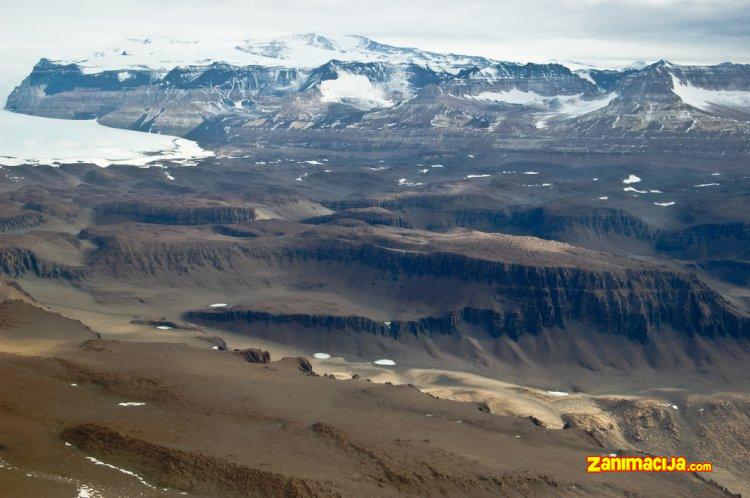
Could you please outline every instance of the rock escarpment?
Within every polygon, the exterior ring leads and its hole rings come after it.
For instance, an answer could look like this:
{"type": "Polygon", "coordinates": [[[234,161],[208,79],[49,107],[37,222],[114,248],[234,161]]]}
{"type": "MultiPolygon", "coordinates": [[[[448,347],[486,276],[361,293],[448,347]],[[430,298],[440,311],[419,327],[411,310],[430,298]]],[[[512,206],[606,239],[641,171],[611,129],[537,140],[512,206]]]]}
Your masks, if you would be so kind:
{"type": "Polygon", "coordinates": [[[190,225],[230,223],[237,223],[257,219],[257,212],[251,207],[222,204],[208,205],[178,205],[167,203],[144,203],[136,201],[124,201],[102,204],[96,207],[95,212],[100,219],[113,220],[126,220],[149,223],[172,225],[190,225]]]}

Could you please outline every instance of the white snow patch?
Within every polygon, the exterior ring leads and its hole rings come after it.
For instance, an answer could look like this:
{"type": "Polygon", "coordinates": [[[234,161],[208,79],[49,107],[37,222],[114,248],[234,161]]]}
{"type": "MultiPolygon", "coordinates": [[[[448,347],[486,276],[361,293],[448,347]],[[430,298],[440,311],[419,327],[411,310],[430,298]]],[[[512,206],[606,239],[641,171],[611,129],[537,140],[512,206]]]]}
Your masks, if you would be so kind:
{"type": "Polygon", "coordinates": [[[147,403],[141,402],[122,402],[117,404],[119,405],[117,406],[128,407],[138,407],[143,406],[147,403]]]}
{"type": "Polygon", "coordinates": [[[100,125],[94,120],[64,120],[25,115],[0,110],[0,165],[17,166],[22,164],[53,165],[60,163],[92,163],[102,167],[119,164],[147,166],[154,162],[167,160],[182,161],[213,156],[212,152],[201,149],[195,142],[178,137],[111,128],[100,125]]]}
{"type": "Polygon", "coordinates": [[[406,179],[406,178],[402,178],[398,180],[398,185],[404,186],[408,186],[410,187],[423,185],[423,183],[421,182],[412,182],[406,179]]]}
{"type": "Polygon", "coordinates": [[[631,174],[626,179],[622,180],[622,183],[628,184],[637,183],[643,180],[639,177],[635,175],[631,174]]]}
{"type": "Polygon", "coordinates": [[[675,205],[675,202],[673,201],[669,201],[671,202],[655,202],[652,204],[659,206],[666,207],[670,206],[675,205]]]}
{"type": "Polygon", "coordinates": [[[590,71],[582,70],[578,70],[580,71],[575,71],[576,74],[583,79],[595,85],[596,85],[596,81],[592,78],[589,72],[590,71]]]}
{"type": "Polygon", "coordinates": [[[608,200],[608,196],[601,196],[597,198],[600,200],[608,200]]]}
{"type": "Polygon", "coordinates": [[[384,366],[394,366],[396,365],[395,361],[388,359],[380,359],[373,362],[374,364],[384,366]]]}
{"type": "MultiPolygon", "coordinates": [[[[522,91],[514,87],[510,90],[497,92],[482,92],[474,96],[467,96],[471,99],[534,107],[548,112],[562,114],[570,117],[583,115],[605,107],[619,95],[614,92],[599,98],[588,100],[583,99],[583,94],[567,95],[544,96],[532,91],[522,91]]],[[[542,121],[540,127],[537,123],[537,128],[542,128],[547,125],[542,121]]]]}
{"type": "Polygon", "coordinates": [[[347,73],[340,73],[336,79],[323,81],[320,85],[321,99],[323,102],[334,103],[344,103],[367,110],[391,106],[394,103],[387,99],[382,89],[375,86],[366,76],[347,73]]]}
{"type": "Polygon", "coordinates": [[[84,484],[77,487],[77,493],[76,498],[98,498],[102,497],[102,494],[92,487],[84,484]]]}
{"type": "Polygon", "coordinates": [[[115,466],[101,461],[93,457],[85,457],[90,461],[96,465],[104,466],[118,471],[122,473],[130,476],[135,478],[143,485],[150,488],[155,488],[151,485],[136,473],[115,466]]]}
{"type": "Polygon", "coordinates": [[[133,77],[132,73],[128,71],[121,71],[117,73],[117,77],[118,81],[123,82],[133,77]]]}
{"type": "Polygon", "coordinates": [[[711,111],[714,106],[726,107],[736,109],[746,109],[750,108],[750,91],[728,90],[714,90],[693,86],[690,82],[682,83],[676,76],[672,74],[673,91],[684,103],[701,110],[706,111],[711,111]]]}
{"type": "Polygon", "coordinates": [[[693,187],[702,188],[713,186],[719,186],[719,183],[717,183],[713,182],[715,183],[697,184],[693,187]]]}
{"type": "Polygon", "coordinates": [[[470,174],[465,177],[466,179],[479,178],[483,178],[491,176],[492,175],[486,174],[470,174]]]}
{"type": "Polygon", "coordinates": [[[217,303],[209,305],[209,307],[214,308],[226,307],[229,305],[226,303],[217,303]]]}
{"type": "Polygon", "coordinates": [[[331,355],[327,353],[317,352],[319,353],[314,353],[314,358],[319,359],[330,359],[331,357],[331,355]]]}
{"type": "Polygon", "coordinates": [[[538,172],[534,171],[526,171],[522,173],[526,175],[535,175],[539,174],[538,172]]]}
{"type": "Polygon", "coordinates": [[[70,386],[73,387],[78,387],[78,384],[76,383],[70,383],[70,386]]]}
{"type": "Polygon", "coordinates": [[[171,330],[172,328],[171,326],[159,325],[161,326],[157,326],[154,328],[161,330],[171,330]]]}
{"type": "Polygon", "coordinates": [[[569,396],[570,393],[562,391],[546,391],[547,393],[548,394],[553,396],[562,397],[569,396]]]}

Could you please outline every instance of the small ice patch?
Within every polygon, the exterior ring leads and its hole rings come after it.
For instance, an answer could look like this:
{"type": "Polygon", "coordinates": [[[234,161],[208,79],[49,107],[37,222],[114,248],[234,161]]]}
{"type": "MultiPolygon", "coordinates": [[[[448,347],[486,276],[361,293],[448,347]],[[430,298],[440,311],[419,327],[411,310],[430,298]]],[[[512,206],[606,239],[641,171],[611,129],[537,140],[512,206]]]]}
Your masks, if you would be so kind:
{"type": "Polygon", "coordinates": [[[550,395],[560,397],[569,396],[569,394],[568,392],[558,391],[545,391],[550,395]]]}
{"type": "Polygon", "coordinates": [[[209,307],[214,308],[226,307],[229,305],[226,303],[217,303],[209,305],[209,307]]]}
{"type": "Polygon", "coordinates": [[[601,196],[597,198],[600,200],[608,200],[608,196],[601,196]]]}
{"type": "Polygon", "coordinates": [[[322,165],[323,163],[316,160],[306,160],[305,163],[312,165],[322,165]]]}
{"type": "Polygon", "coordinates": [[[172,328],[171,326],[161,325],[160,326],[156,326],[155,328],[161,330],[171,330],[172,328]]]}
{"type": "Polygon", "coordinates": [[[629,192],[633,192],[641,194],[645,194],[649,192],[645,190],[639,190],[633,187],[626,187],[622,189],[624,190],[622,191],[629,192]]]}
{"type": "Polygon", "coordinates": [[[384,366],[395,366],[396,364],[393,360],[387,359],[380,359],[373,362],[374,364],[384,366]]]}
{"type": "Polygon", "coordinates": [[[474,158],[475,156],[471,154],[466,155],[470,158],[474,158]]]}
{"type": "Polygon", "coordinates": [[[659,206],[666,207],[670,206],[675,205],[675,202],[673,201],[669,201],[671,202],[655,202],[652,204],[659,206]]]}
{"type": "Polygon", "coordinates": [[[169,172],[165,171],[165,175],[167,179],[171,181],[175,180],[175,177],[171,174],[169,172]]]}
{"type": "Polygon", "coordinates": [[[714,173],[713,173],[709,176],[720,176],[720,173],[716,172],[714,173]]]}
{"type": "Polygon", "coordinates": [[[119,405],[117,406],[128,407],[138,407],[143,406],[147,403],[141,402],[122,402],[117,404],[119,405]]]}
{"type": "Polygon", "coordinates": [[[422,169],[418,170],[418,173],[420,174],[424,174],[430,171],[428,170],[430,169],[422,169]]]}
{"type": "Polygon", "coordinates": [[[637,183],[643,180],[639,177],[635,175],[632,174],[627,178],[623,180],[622,179],[622,183],[628,184],[637,183]]]}
{"type": "Polygon", "coordinates": [[[719,183],[717,183],[713,182],[715,183],[698,184],[694,185],[694,187],[699,188],[701,188],[713,186],[719,186],[719,183]]]}
{"type": "Polygon", "coordinates": [[[314,358],[319,359],[330,359],[331,357],[331,355],[327,353],[323,353],[319,352],[318,353],[314,353],[314,358]]]}
{"type": "Polygon", "coordinates": [[[434,164],[429,166],[432,168],[443,168],[445,167],[441,164],[434,164]]]}
{"type": "Polygon", "coordinates": [[[470,174],[465,177],[466,179],[479,178],[483,178],[491,176],[492,175],[486,174],[470,174]]]}
{"type": "Polygon", "coordinates": [[[538,175],[539,173],[535,171],[526,171],[522,173],[526,175],[538,175]]]}
{"type": "Polygon", "coordinates": [[[82,486],[78,487],[77,492],[77,498],[91,498],[92,496],[91,492],[95,491],[91,488],[85,485],[82,486]]]}
{"type": "Polygon", "coordinates": [[[676,409],[674,410],[678,410],[678,406],[673,404],[672,406],[671,404],[671,408],[676,409]]]}

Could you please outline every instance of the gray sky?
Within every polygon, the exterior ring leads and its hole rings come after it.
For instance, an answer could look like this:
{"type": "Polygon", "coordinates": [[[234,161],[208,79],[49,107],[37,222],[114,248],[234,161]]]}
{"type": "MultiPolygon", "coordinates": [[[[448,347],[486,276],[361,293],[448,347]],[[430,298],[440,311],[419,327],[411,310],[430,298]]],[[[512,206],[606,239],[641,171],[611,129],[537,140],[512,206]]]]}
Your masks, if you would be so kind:
{"type": "Polygon", "coordinates": [[[683,63],[750,62],[750,0],[379,0],[161,0],[3,0],[0,21],[0,54],[37,58],[52,46],[105,43],[121,37],[162,35],[196,38],[235,36],[239,39],[297,32],[314,32],[338,34],[362,34],[379,41],[428,49],[482,55],[510,61],[576,60],[602,62],[667,59],[683,63]]]}

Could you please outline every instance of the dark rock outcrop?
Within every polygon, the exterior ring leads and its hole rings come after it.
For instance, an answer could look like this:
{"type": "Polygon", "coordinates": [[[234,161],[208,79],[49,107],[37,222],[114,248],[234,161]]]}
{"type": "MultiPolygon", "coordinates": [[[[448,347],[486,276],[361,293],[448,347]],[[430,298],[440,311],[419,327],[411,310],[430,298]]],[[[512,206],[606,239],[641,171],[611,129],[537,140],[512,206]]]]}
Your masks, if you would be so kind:
{"type": "Polygon", "coordinates": [[[85,267],[77,267],[55,263],[39,257],[36,253],[28,249],[24,248],[9,246],[11,247],[0,247],[0,273],[1,273],[13,278],[17,278],[29,273],[33,274],[41,278],[52,279],[78,280],[87,275],[88,271],[85,267]]]}
{"type": "Polygon", "coordinates": [[[270,353],[267,351],[255,348],[249,348],[245,349],[235,349],[233,353],[246,361],[250,363],[259,363],[263,364],[270,363],[271,359],[270,353]]]}
{"type": "Polygon", "coordinates": [[[102,204],[96,207],[95,212],[99,218],[111,220],[116,219],[168,225],[188,225],[237,223],[256,219],[257,215],[256,210],[250,207],[230,205],[205,205],[201,206],[177,205],[167,202],[161,204],[145,203],[134,201],[125,201],[102,204]]]}
{"type": "Polygon", "coordinates": [[[23,230],[27,230],[38,226],[46,222],[48,218],[44,214],[28,211],[14,214],[0,216],[0,233],[23,230]]]}

